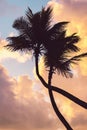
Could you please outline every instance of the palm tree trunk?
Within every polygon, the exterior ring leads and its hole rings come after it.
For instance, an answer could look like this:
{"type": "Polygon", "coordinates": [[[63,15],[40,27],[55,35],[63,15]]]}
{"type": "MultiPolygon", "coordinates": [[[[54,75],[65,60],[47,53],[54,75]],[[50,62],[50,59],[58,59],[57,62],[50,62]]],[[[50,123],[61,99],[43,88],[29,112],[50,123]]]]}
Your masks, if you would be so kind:
{"type": "MultiPolygon", "coordinates": [[[[85,102],[73,95],[68,92],[67,92],[64,90],[60,88],[53,86],[52,85],[52,90],[61,94],[69,99],[82,107],[86,109],[87,109],[87,103],[85,102]]],[[[39,79],[44,86],[44,87],[48,88],[48,85],[39,73],[38,66],[38,59],[36,56],[35,60],[36,68],[36,73],[39,79]]]]}
{"type": "Polygon", "coordinates": [[[51,102],[52,105],[55,112],[57,116],[61,121],[67,129],[68,130],[73,130],[69,124],[60,112],[58,108],[54,99],[53,93],[52,90],[51,81],[53,72],[52,71],[52,65],[50,68],[48,79],[48,83],[49,89],[48,90],[51,102]]]}
{"type": "MultiPolygon", "coordinates": [[[[49,94],[51,98],[52,105],[55,111],[55,112],[58,116],[58,117],[62,122],[67,129],[68,130],[73,130],[65,119],[60,112],[57,107],[52,93],[52,89],[49,89],[49,94]],[[50,92],[50,90],[51,90],[51,91],[50,92]]],[[[47,84],[41,76],[40,76],[38,68],[38,57],[37,55],[35,59],[36,69],[36,73],[38,77],[43,84],[46,88],[50,88],[51,87],[47,85],[47,84]]]]}
{"type": "Polygon", "coordinates": [[[61,94],[69,99],[75,103],[79,105],[85,109],[87,109],[87,102],[85,102],[75,96],[64,90],[60,88],[53,86],[52,85],[52,90],[61,94]]]}

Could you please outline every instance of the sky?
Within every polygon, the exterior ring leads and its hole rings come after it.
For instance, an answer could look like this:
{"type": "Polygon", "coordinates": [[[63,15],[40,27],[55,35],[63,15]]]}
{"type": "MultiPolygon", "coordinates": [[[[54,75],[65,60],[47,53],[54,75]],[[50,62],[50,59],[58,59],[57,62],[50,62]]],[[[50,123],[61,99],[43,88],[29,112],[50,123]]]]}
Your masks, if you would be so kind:
{"type": "MultiPolygon", "coordinates": [[[[53,17],[54,23],[62,21],[68,21],[70,22],[67,28],[67,34],[71,34],[77,32],[81,39],[78,44],[81,49],[80,53],[81,52],[87,52],[87,25],[86,27],[87,21],[87,0],[31,0],[0,0],[0,130],[56,130],[65,130],[65,128],[59,120],[54,112],[50,102],[47,90],[44,87],[37,78],[35,73],[34,60],[31,55],[23,53],[17,52],[11,52],[2,47],[7,44],[6,37],[16,35],[16,30],[12,29],[12,25],[15,19],[21,16],[24,16],[28,6],[35,12],[40,11],[43,6],[52,6],[53,10],[53,17]]],[[[53,85],[60,87],[78,97],[86,102],[87,102],[87,57],[77,65],[72,68],[73,74],[74,74],[73,78],[66,79],[60,75],[55,74],[53,77],[52,82],[53,85]]],[[[70,123],[74,130],[87,130],[87,111],[69,100],[65,98],[57,93],[54,93],[55,98],[58,106],[60,110],[69,123],[70,123]]],[[[47,81],[47,72],[44,67],[43,60],[44,59],[40,59],[40,72],[47,81]]]]}

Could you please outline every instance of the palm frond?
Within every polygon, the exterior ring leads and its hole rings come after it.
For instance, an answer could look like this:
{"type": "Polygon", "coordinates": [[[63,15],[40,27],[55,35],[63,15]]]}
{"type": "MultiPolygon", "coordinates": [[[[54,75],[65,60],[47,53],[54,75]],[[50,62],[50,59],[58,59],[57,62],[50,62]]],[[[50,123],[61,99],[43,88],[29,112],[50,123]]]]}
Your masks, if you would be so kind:
{"type": "Polygon", "coordinates": [[[49,35],[54,35],[54,34],[58,35],[62,32],[66,30],[65,29],[66,25],[70,22],[60,22],[56,24],[49,30],[48,34],[49,32],[49,35]]]}
{"type": "Polygon", "coordinates": [[[67,78],[70,78],[68,77],[72,78],[73,74],[71,70],[71,66],[70,68],[71,64],[76,64],[79,60],[80,62],[81,58],[87,57],[87,53],[82,53],[82,54],[75,56],[70,59],[69,59],[64,62],[59,66],[57,67],[57,71],[59,75],[60,73],[67,78]]]}
{"type": "Polygon", "coordinates": [[[61,31],[65,30],[65,28],[69,22],[68,22],[64,21],[66,22],[59,22],[52,27],[50,31],[54,31],[53,32],[56,30],[61,31]]]}
{"type": "Polygon", "coordinates": [[[28,25],[26,19],[23,17],[19,17],[21,18],[16,19],[13,24],[13,28],[17,29],[19,31],[28,27],[28,25]]]}
{"type": "Polygon", "coordinates": [[[38,13],[35,13],[32,19],[32,24],[33,28],[37,28],[37,26],[40,26],[40,12],[36,12],[38,13]]]}
{"type": "Polygon", "coordinates": [[[43,41],[43,42],[46,41],[47,38],[48,40],[47,35],[47,31],[49,30],[50,26],[51,19],[52,15],[51,17],[52,9],[51,7],[46,8],[48,9],[42,8],[42,11],[38,12],[33,15],[32,21],[32,25],[33,39],[40,43],[43,41]]]}
{"type": "Polygon", "coordinates": [[[65,49],[69,51],[71,51],[74,52],[72,51],[76,52],[80,50],[80,48],[74,44],[79,43],[77,42],[81,39],[80,38],[76,33],[72,34],[71,36],[67,36],[65,39],[66,44],[65,49]]]}
{"type": "Polygon", "coordinates": [[[67,64],[61,64],[60,68],[58,65],[57,69],[57,73],[62,75],[64,77],[68,78],[72,78],[73,76],[73,74],[70,68],[70,66],[67,62],[67,64]]]}
{"type": "Polygon", "coordinates": [[[66,44],[65,50],[64,48],[65,53],[76,52],[80,51],[80,48],[73,44],[68,44],[67,46],[66,44]]]}
{"type": "Polygon", "coordinates": [[[44,56],[44,60],[45,66],[46,68],[50,68],[50,66],[53,66],[54,73],[55,71],[60,75],[61,73],[63,77],[64,75],[67,79],[68,78],[73,76],[70,66],[71,65],[67,62],[65,65],[64,63],[67,59],[68,58],[60,57],[60,59],[57,58],[57,56],[55,60],[52,56],[49,56],[49,54],[47,54],[44,56]]]}
{"type": "Polygon", "coordinates": [[[18,37],[8,37],[7,39],[10,43],[4,47],[7,47],[5,48],[12,50],[10,51],[14,51],[21,50],[21,51],[28,50],[28,51],[32,50],[32,44],[30,40],[30,43],[28,39],[28,42],[24,37],[20,36],[16,36],[18,37]]]}
{"type": "Polygon", "coordinates": [[[24,35],[27,39],[31,39],[32,35],[31,37],[32,33],[32,29],[31,24],[27,22],[27,20],[23,17],[19,17],[21,18],[16,19],[13,24],[13,27],[18,30],[19,34],[20,35],[24,35]]]}
{"type": "Polygon", "coordinates": [[[74,33],[71,35],[66,37],[66,41],[69,43],[67,44],[71,43],[72,44],[76,44],[80,39],[80,37],[76,34],[78,33],[74,33]]]}
{"type": "Polygon", "coordinates": [[[26,12],[26,16],[29,23],[29,24],[32,23],[32,19],[34,14],[33,14],[32,10],[28,7],[27,11],[26,12]]]}
{"type": "Polygon", "coordinates": [[[32,34],[32,39],[38,43],[39,41],[40,43],[41,38],[41,34],[42,34],[40,26],[40,12],[38,12],[34,14],[32,21],[32,32],[33,36],[32,34]]]}
{"type": "Polygon", "coordinates": [[[50,24],[52,21],[52,8],[50,7],[46,8],[48,9],[43,8],[41,12],[41,27],[46,30],[49,30],[51,26],[51,24],[50,24]]]}
{"type": "Polygon", "coordinates": [[[87,57],[87,53],[82,53],[82,54],[75,56],[66,61],[65,63],[70,63],[68,64],[72,63],[76,63],[76,62],[81,60],[82,58],[87,57]]]}

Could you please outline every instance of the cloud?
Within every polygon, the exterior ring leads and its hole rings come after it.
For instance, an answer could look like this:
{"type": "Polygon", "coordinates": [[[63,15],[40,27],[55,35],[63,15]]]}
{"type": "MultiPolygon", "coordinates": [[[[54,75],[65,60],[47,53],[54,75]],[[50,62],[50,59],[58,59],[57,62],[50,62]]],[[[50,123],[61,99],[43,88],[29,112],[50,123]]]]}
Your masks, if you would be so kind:
{"type": "Polygon", "coordinates": [[[10,77],[8,72],[4,67],[0,65],[0,107],[0,129],[4,130],[5,129],[18,130],[22,129],[21,130],[27,129],[26,130],[32,129],[30,130],[38,129],[49,130],[51,126],[53,128],[51,129],[56,129],[55,124],[56,119],[52,113],[52,111],[50,108],[50,107],[49,103],[44,100],[44,95],[33,90],[35,89],[33,88],[35,84],[33,82],[27,75],[21,76],[17,79],[15,79],[12,77],[10,77]]]}
{"type": "MultiPolygon", "coordinates": [[[[3,47],[9,43],[5,40],[4,39],[0,39],[0,61],[5,60],[11,58],[17,60],[19,62],[23,63],[30,59],[31,59],[31,54],[27,54],[19,52],[11,52],[11,51],[6,49],[6,48],[3,47]]],[[[12,34],[11,33],[11,35],[12,35],[12,34]]]]}
{"type": "MultiPolygon", "coordinates": [[[[36,92],[35,85],[37,89],[37,82],[34,80],[30,79],[30,77],[26,75],[19,76],[18,79],[16,79],[12,77],[10,77],[8,72],[4,67],[0,65],[0,110],[0,129],[3,130],[7,129],[12,130],[22,130],[26,129],[27,130],[29,129],[34,130],[39,130],[37,129],[44,130],[54,129],[57,130],[59,129],[64,130],[64,128],[62,124],[59,121],[53,111],[52,107],[46,99],[47,94],[46,96],[45,90],[44,92],[43,89],[39,91],[37,90],[36,92]]],[[[82,128],[82,129],[86,130],[87,126],[86,121],[87,121],[86,114],[84,109],[80,109],[78,106],[73,104],[67,100],[66,100],[57,94],[56,93],[55,98],[59,107],[61,111],[69,122],[71,122],[72,126],[77,130],[82,128]],[[84,121],[84,125],[83,127],[83,123],[84,121]],[[80,120],[84,119],[83,120],[83,121],[80,120]],[[68,110],[68,114],[67,112],[68,110]]],[[[61,84],[59,85],[65,87],[65,89],[68,88],[67,90],[74,93],[74,89],[78,89],[78,95],[85,99],[86,89],[86,77],[82,79],[82,76],[81,78],[75,81],[75,79],[72,80],[74,81],[70,81],[70,79],[68,79],[68,82],[60,77],[60,78],[56,76],[56,77],[55,81],[53,83],[55,82],[56,85],[61,84]],[[84,85],[85,93],[82,93],[82,88],[81,90],[79,85],[78,87],[79,84],[84,85]],[[78,83],[76,88],[75,84],[77,81],[78,83]],[[78,81],[80,80],[80,84],[78,81]]]]}
{"type": "Polygon", "coordinates": [[[79,126],[83,125],[86,126],[87,124],[87,119],[85,115],[85,111],[83,114],[79,112],[79,114],[77,114],[77,117],[73,118],[72,123],[74,126],[79,126]],[[82,117],[83,117],[83,118],[82,119],[82,117]]]}

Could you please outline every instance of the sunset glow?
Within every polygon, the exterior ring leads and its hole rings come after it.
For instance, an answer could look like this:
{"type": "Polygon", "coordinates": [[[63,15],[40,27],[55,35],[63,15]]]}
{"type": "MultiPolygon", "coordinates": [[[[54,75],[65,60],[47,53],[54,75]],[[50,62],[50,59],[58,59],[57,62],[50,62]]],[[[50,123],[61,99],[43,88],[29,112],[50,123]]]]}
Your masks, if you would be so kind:
{"type": "MultiPolygon", "coordinates": [[[[13,21],[17,18],[24,15],[28,6],[34,11],[40,11],[42,8],[42,6],[47,6],[45,7],[52,6],[53,8],[53,23],[64,21],[68,21],[70,22],[66,28],[67,29],[67,36],[76,32],[80,37],[80,41],[78,45],[81,49],[80,53],[83,52],[87,52],[87,0],[41,0],[43,1],[38,0],[37,5],[35,0],[28,0],[21,2],[21,0],[0,0],[0,18],[1,16],[0,23],[0,130],[65,130],[65,128],[55,114],[51,105],[50,100],[48,96],[48,92],[38,79],[35,73],[34,59],[31,54],[27,54],[18,52],[12,52],[3,47],[9,42],[5,39],[9,36],[13,36],[17,33],[12,27],[13,21]]],[[[65,78],[58,74],[54,74],[52,81],[53,85],[60,87],[78,97],[87,103],[87,58],[81,60],[77,65],[72,68],[73,78],[65,78]]],[[[58,93],[54,93],[55,98],[58,106],[61,111],[64,115],[64,116],[72,126],[76,130],[87,130],[87,111],[79,106],[70,101],[59,94],[58,93]]],[[[40,74],[44,77],[45,81],[47,81],[48,71],[44,68],[43,57],[39,61],[40,74]]]]}

